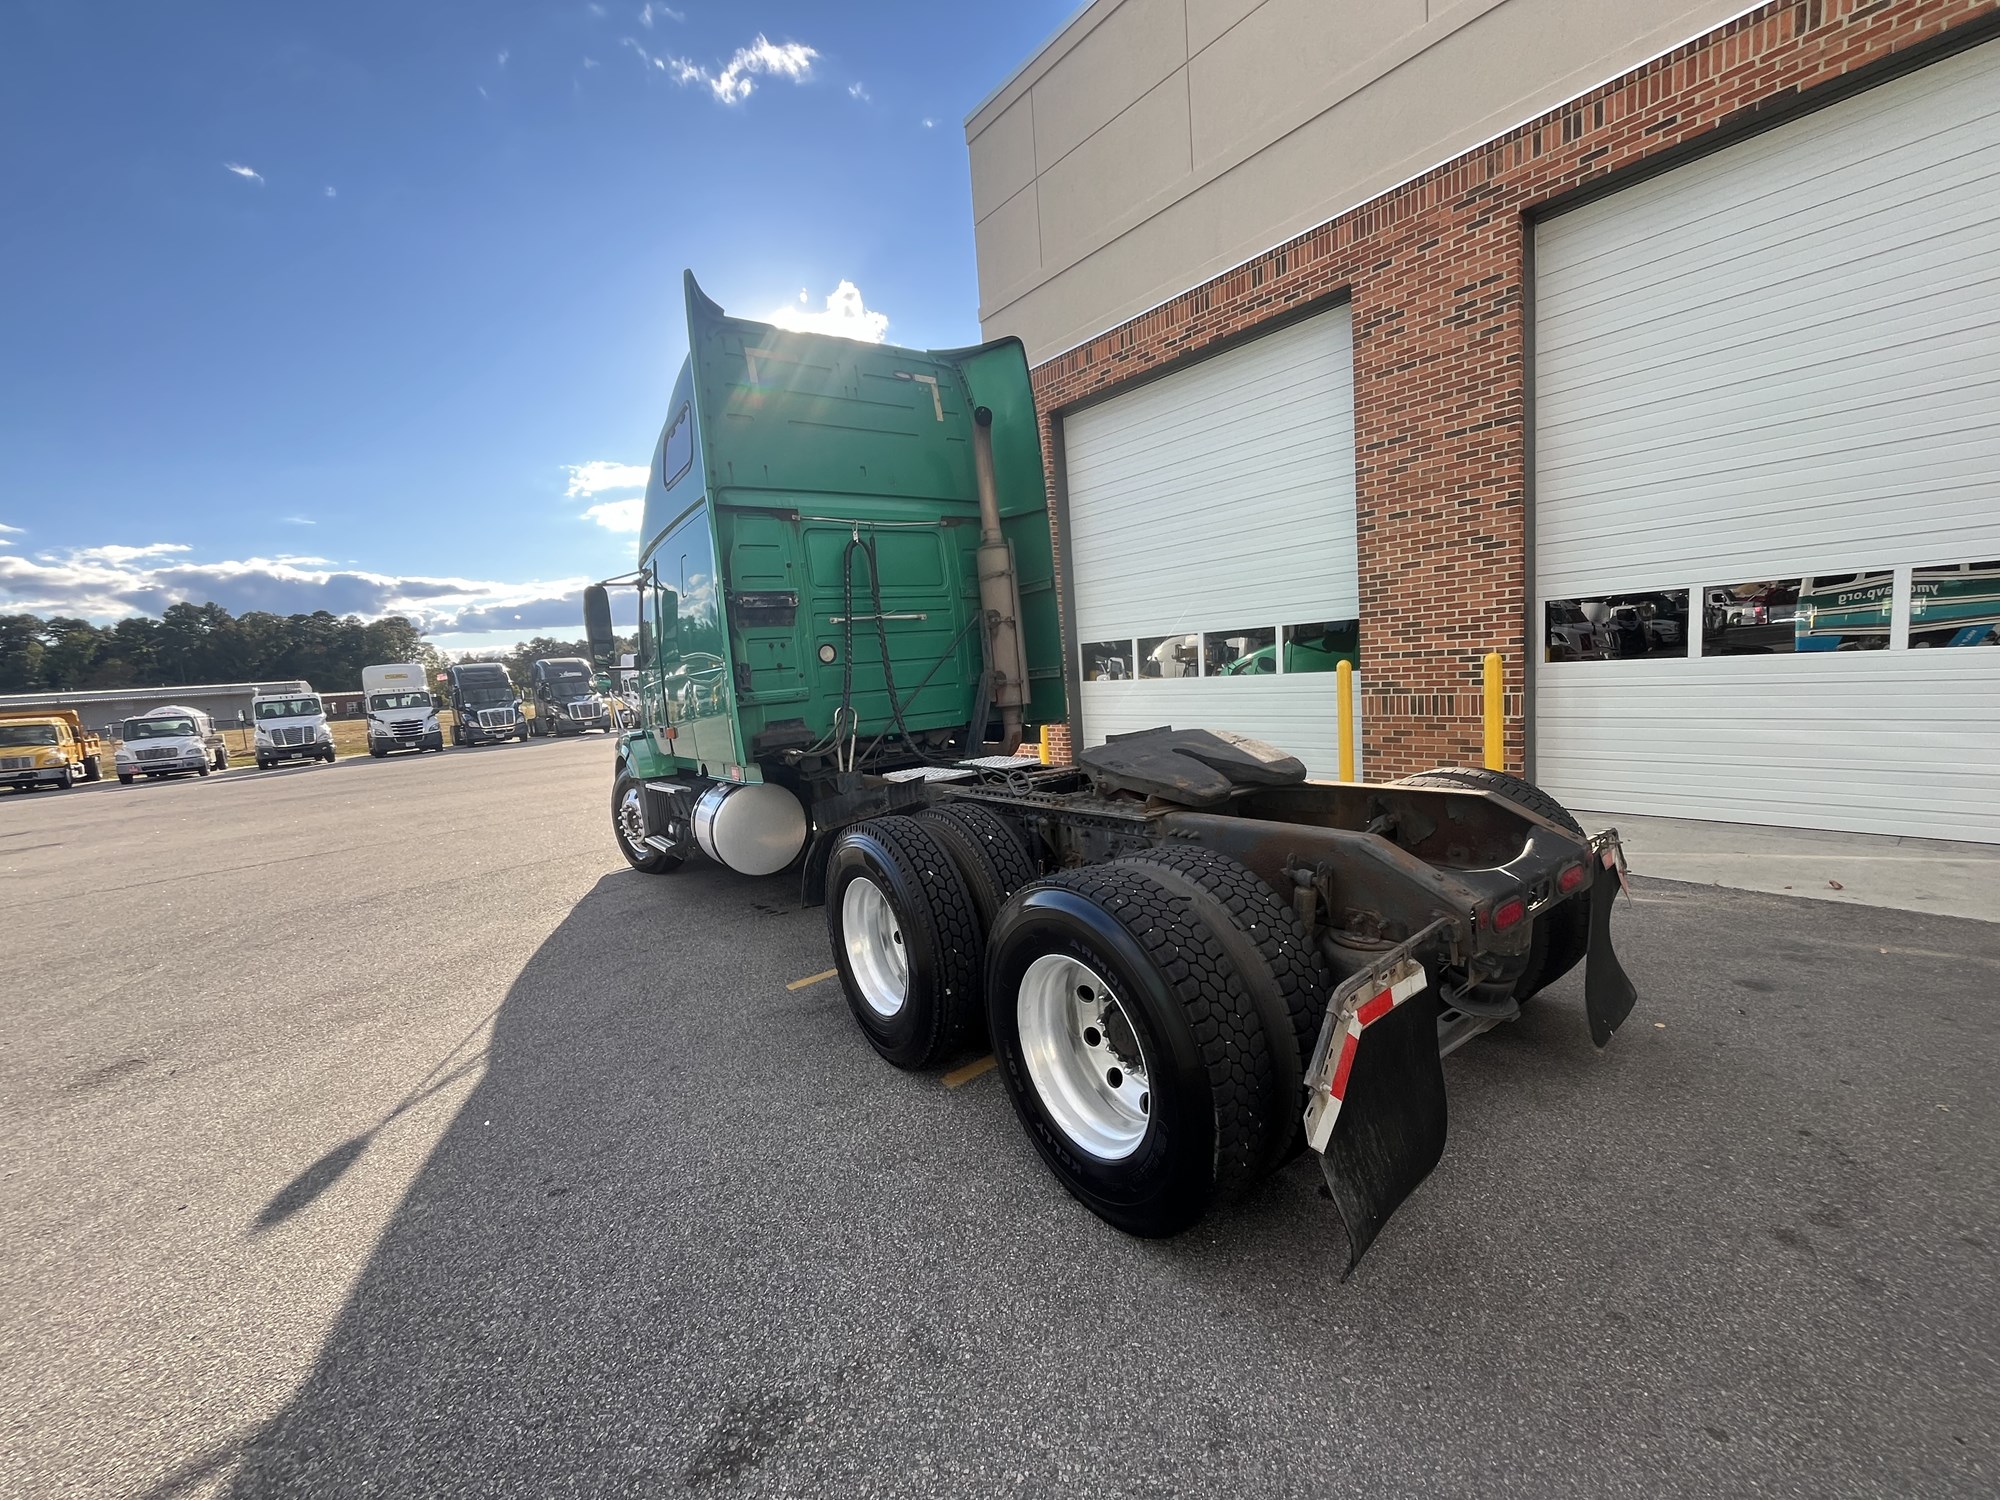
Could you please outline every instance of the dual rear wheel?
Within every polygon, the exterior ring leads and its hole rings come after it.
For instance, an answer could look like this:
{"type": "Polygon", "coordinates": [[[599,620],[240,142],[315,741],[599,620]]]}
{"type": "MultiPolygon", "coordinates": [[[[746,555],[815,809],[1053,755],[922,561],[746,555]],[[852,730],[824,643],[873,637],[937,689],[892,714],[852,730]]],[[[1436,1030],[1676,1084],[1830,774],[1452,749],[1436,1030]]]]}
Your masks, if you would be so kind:
{"type": "Polygon", "coordinates": [[[1303,1070],[1327,1001],[1328,979],[1295,916],[1255,874],[1227,857],[1198,848],[1154,850],[1040,880],[1024,836],[994,811],[966,801],[908,817],[873,819],[843,832],[830,851],[826,910],[838,970],[854,1018],[877,1051],[901,1068],[929,1067],[986,1035],[1015,1109],[1040,1155],[1068,1190],[1108,1222],[1140,1236],[1173,1234],[1198,1220],[1211,1203],[1245,1189],[1287,1159],[1299,1135],[1303,1070]]]}

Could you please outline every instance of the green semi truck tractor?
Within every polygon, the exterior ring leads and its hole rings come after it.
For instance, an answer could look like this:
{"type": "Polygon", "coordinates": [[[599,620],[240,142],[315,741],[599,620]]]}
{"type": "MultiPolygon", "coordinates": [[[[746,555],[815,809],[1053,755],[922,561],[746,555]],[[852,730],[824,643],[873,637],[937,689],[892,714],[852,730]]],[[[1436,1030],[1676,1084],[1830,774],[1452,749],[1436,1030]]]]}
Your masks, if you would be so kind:
{"type": "Polygon", "coordinates": [[[1294,755],[1225,730],[1161,728],[1084,749],[1069,766],[1020,752],[1041,726],[1066,722],[1065,672],[1039,429],[1020,343],[931,352],[794,332],[727,316],[686,277],[688,351],[650,467],[637,570],[585,590],[585,623],[597,672],[616,670],[612,591],[637,592],[639,724],[619,737],[610,803],[613,837],[636,870],[666,875],[703,858],[755,876],[794,870],[807,903],[824,905],[837,975],[861,1034],[890,1063],[920,1069],[985,1044],[1038,1153],[1071,1193],[1111,1224],[1138,1235],[1172,1234],[1307,1149],[1322,1169],[1354,1262],[1441,1156],[1446,1132],[1442,1055],[1516,1016],[1522,1003],[1581,963],[1583,1012],[1600,1047],[1637,999],[1612,949],[1609,920],[1624,868],[1616,832],[1588,836],[1563,807],[1527,782],[1492,770],[1445,767],[1383,786],[1312,781],[1294,755]]]}

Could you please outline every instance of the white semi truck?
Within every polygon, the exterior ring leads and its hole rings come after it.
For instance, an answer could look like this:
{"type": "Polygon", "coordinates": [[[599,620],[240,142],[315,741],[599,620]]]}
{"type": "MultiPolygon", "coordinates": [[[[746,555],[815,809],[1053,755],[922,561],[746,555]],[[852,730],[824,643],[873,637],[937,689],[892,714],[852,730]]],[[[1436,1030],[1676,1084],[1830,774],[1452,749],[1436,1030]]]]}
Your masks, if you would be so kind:
{"type": "Polygon", "coordinates": [[[267,769],[293,758],[333,763],[336,751],[320,697],[308,691],[260,692],[253,698],[251,710],[254,732],[254,755],[259,769],[267,769]]]}
{"type": "Polygon", "coordinates": [[[361,673],[370,757],[381,758],[395,750],[442,751],[444,744],[438,700],[427,682],[425,669],[419,662],[365,666],[361,673]]]}

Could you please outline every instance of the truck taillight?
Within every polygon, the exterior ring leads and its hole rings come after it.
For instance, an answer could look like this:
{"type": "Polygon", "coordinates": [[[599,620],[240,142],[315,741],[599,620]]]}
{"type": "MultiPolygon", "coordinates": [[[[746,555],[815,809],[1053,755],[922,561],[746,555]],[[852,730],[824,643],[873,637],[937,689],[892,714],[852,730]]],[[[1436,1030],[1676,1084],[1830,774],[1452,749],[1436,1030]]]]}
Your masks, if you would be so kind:
{"type": "Polygon", "coordinates": [[[1516,897],[1507,900],[1494,908],[1491,914],[1491,925],[1495,931],[1506,931],[1524,919],[1527,913],[1526,903],[1523,899],[1516,897]]]}
{"type": "Polygon", "coordinates": [[[1571,894],[1583,884],[1586,871],[1585,864],[1577,863],[1566,867],[1557,875],[1557,887],[1562,894],[1571,894]]]}

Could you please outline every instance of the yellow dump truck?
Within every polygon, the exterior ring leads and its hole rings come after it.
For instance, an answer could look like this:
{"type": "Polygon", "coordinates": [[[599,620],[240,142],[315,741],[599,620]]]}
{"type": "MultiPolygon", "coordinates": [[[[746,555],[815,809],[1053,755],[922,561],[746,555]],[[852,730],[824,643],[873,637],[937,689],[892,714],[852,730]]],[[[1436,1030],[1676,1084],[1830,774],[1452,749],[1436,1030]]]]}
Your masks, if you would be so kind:
{"type": "Polygon", "coordinates": [[[87,730],[77,710],[61,708],[0,709],[0,785],[24,791],[50,787],[70,788],[77,780],[98,781],[102,773],[102,746],[99,737],[87,730]]]}

